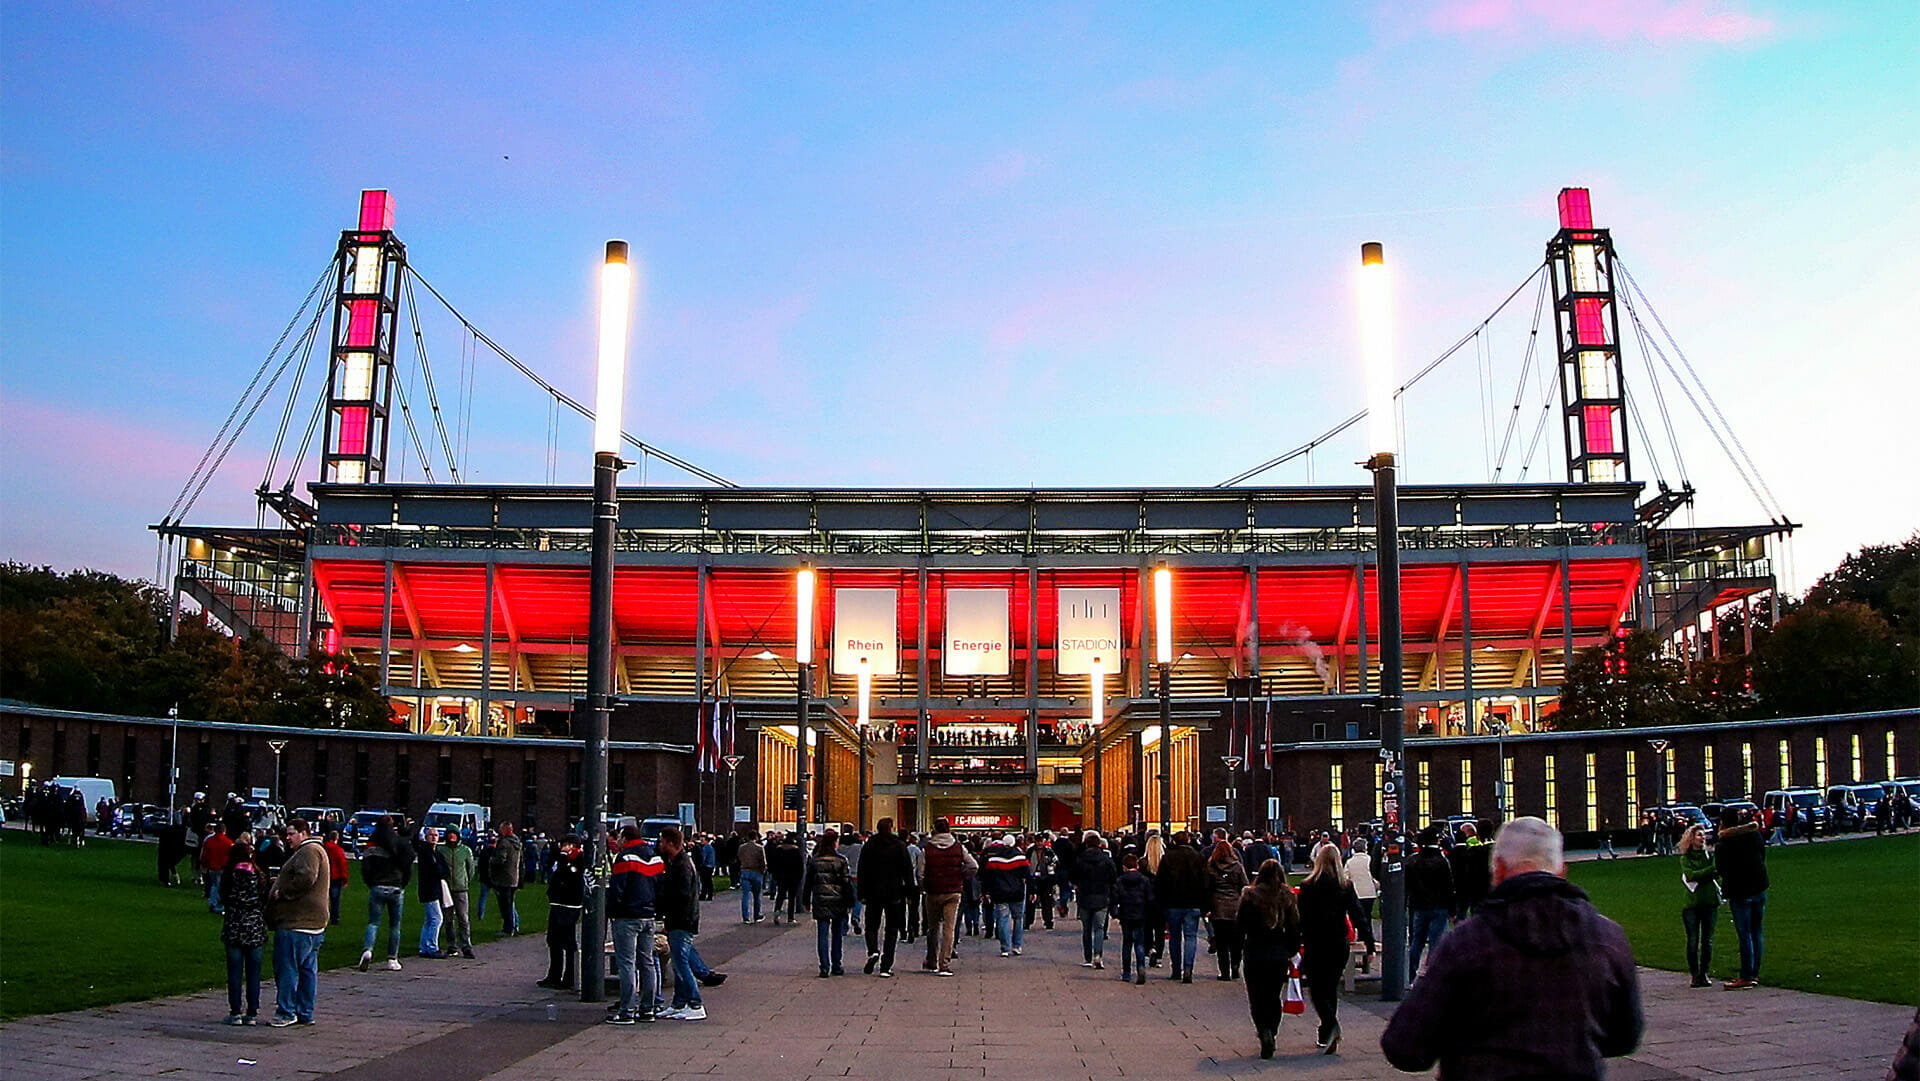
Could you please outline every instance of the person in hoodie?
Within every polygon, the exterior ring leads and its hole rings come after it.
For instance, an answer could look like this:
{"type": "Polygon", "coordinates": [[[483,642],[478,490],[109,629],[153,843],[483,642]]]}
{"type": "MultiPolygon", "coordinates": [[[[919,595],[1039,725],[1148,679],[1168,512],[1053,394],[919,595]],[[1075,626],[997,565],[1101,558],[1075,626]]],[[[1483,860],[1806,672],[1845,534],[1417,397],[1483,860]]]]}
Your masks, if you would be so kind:
{"type": "Polygon", "coordinates": [[[1746,989],[1757,985],[1764,945],[1763,921],[1770,880],[1766,866],[1765,846],[1758,823],[1742,820],[1738,812],[1727,812],[1717,838],[1715,858],[1720,875],[1721,893],[1729,909],[1739,948],[1740,966],[1738,975],[1723,986],[1729,989],[1746,989]]]}
{"type": "Polygon", "coordinates": [[[1387,1061],[1402,1071],[1423,1072],[1438,1063],[1440,1081],[1504,1081],[1521,1078],[1599,1079],[1604,1075],[1604,1058],[1626,1055],[1639,1046],[1644,1021],[1633,955],[1622,928],[1595,911],[1582,890],[1565,880],[1561,834],[1541,819],[1523,816],[1508,823],[1498,835],[1492,856],[1493,888],[1478,914],[1463,922],[1435,946],[1425,974],[1411,988],[1380,1038],[1387,1061]]]}
{"type": "Polygon", "coordinates": [[[1088,830],[1083,837],[1083,844],[1075,858],[1072,876],[1079,917],[1082,923],[1083,967],[1102,969],[1108,916],[1112,901],[1112,891],[1120,872],[1107,848],[1106,839],[1093,830],[1088,830]]]}
{"type": "Polygon", "coordinates": [[[922,854],[925,925],[927,952],[923,968],[942,976],[951,976],[959,906],[966,884],[978,871],[978,863],[952,833],[949,819],[942,817],[934,821],[935,832],[928,838],[922,854]]]}
{"type": "Polygon", "coordinates": [[[1020,956],[1024,940],[1024,911],[1032,875],[1030,862],[1018,846],[1013,835],[1008,834],[986,849],[981,877],[983,892],[992,905],[995,929],[1000,942],[1000,957],[1020,956]]]}
{"type": "Polygon", "coordinates": [[[1112,908],[1122,927],[1122,980],[1144,985],[1146,981],[1147,955],[1147,924],[1154,907],[1155,882],[1141,872],[1139,856],[1128,852],[1122,859],[1122,869],[1112,888],[1112,908]]]}
{"type": "Polygon", "coordinates": [[[386,950],[386,968],[398,972],[402,967],[399,960],[405,889],[411,878],[414,851],[397,832],[392,816],[381,816],[367,847],[363,849],[360,864],[361,875],[369,890],[368,915],[363,937],[363,950],[357,966],[360,972],[367,972],[374,959],[373,952],[383,915],[387,923],[386,950]]]}

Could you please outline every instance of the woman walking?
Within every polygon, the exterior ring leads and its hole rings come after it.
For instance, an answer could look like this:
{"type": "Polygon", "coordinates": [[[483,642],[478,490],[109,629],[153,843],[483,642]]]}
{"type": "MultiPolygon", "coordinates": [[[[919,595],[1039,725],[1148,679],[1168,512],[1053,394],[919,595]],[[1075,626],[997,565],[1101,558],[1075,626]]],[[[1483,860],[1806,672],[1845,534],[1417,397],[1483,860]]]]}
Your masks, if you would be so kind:
{"type": "Polygon", "coordinates": [[[255,864],[252,846],[243,840],[232,847],[220,885],[219,900],[222,907],[221,939],[226,951],[228,992],[230,1013],[224,1022],[229,1025],[256,1025],[259,1005],[262,952],[267,939],[267,929],[264,915],[267,881],[255,864]]]}
{"type": "Polygon", "coordinates": [[[1339,984],[1349,956],[1351,928],[1365,918],[1336,846],[1324,845],[1314,855],[1310,871],[1298,894],[1303,951],[1303,973],[1319,1022],[1316,1045],[1326,1055],[1336,1054],[1341,1036],[1337,1016],[1339,984]]]}
{"type": "Polygon", "coordinates": [[[817,948],[820,978],[843,975],[842,952],[853,901],[852,876],[848,861],[837,852],[838,838],[834,831],[828,830],[821,835],[809,864],[802,902],[810,902],[817,929],[817,948]]]}
{"type": "Polygon", "coordinates": [[[1249,876],[1230,842],[1223,840],[1217,841],[1205,869],[1210,888],[1209,921],[1219,968],[1219,979],[1224,981],[1238,978],[1242,962],[1242,940],[1237,918],[1241,893],[1249,883],[1249,876]]]}
{"type": "Polygon", "coordinates": [[[1711,854],[1706,851],[1704,832],[1698,824],[1687,828],[1678,845],[1683,885],[1686,891],[1683,901],[1682,916],[1687,944],[1687,960],[1693,988],[1703,988],[1711,985],[1709,973],[1718,910],[1721,904],[1720,873],[1711,854]]]}
{"type": "Polygon", "coordinates": [[[1270,859],[1260,868],[1252,885],[1243,890],[1236,919],[1243,935],[1244,975],[1250,1010],[1259,1040],[1262,1059],[1272,1058],[1283,1011],[1281,998],[1289,977],[1290,960],[1300,947],[1300,917],[1297,903],[1278,862],[1270,859]]]}

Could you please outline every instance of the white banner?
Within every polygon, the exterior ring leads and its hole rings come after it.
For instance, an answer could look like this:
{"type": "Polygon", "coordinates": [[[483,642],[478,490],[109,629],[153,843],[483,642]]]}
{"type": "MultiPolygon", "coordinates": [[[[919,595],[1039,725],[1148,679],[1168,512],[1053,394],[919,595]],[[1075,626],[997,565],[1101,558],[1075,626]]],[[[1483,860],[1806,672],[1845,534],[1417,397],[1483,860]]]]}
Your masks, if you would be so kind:
{"type": "Polygon", "coordinates": [[[945,676],[1005,676],[1010,672],[1009,613],[1009,590],[1002,588],[947,589],[942,665],[945,676]]]}
{"type": "Polygon", "coordinates": [[[1110,676],[1120,671],[1122,659],[1121,591],[1117,588],[1057,588],[1056,671],[1061,674],[1090,674],[1097,657],[1103,672],[1110,676]]]}
{"type": "Polygon", "coordinates": [[[872,675],[896,675],[898,670],[897,629],[897,590],[890,588],[837,588],[835,592],[833,655],[833,672],[837,675],[857,675],[861,668],[860,659],[866,657],[872,675]]]}

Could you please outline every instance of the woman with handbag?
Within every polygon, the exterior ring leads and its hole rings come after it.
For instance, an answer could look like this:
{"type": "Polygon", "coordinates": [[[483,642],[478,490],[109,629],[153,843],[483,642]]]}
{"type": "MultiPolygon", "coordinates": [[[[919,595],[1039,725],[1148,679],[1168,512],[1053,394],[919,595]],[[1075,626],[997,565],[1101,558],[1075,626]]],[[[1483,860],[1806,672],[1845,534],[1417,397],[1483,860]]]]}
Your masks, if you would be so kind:
{"type": "Polygon", "coordinates": [[[1242,891],[1236,921],[1242,933],[1244,975],[1250,1011],[1260,1043],[1260,1055],[1264,1060],[1272,1058],[1283,1012],[1282,995],[1288,983],[1292,957],[1300,949],[1300,917],[1298,905],[1278,861],[1268,860],[1259,870],[1252,885],[1242,891]]]}
{"type": "Polygon", "coordinates": [[[1342,1033],[1337,1018],[1339,983],[1349,958],[1354,926],[1366,917],[1347,875],[1337,845],[1323,845],[1313,856],[1311,870],[1299,890],[1298,897],[1304,955],[1303,966],[1307,989],[1319,1021],[1316,1045],[1326,1055],[1336,1054],[1342,1033]]]}

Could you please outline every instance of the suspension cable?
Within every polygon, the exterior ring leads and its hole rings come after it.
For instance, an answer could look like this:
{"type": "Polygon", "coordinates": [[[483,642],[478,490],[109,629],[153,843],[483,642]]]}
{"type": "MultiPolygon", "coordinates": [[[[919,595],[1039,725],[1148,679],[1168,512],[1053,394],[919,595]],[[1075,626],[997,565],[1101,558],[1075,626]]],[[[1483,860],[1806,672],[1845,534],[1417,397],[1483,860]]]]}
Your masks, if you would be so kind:
{"type": "MultiPolygon", "coordinates": [[[[1487,316],[1458,341],[1424,366],[1395,390],[1393,396],[1396,402],[1409,389],[1476,338],[1484,328],[1506,308],[1534,279],[1542,274],[1546,266],[1543,261],[1487,316]]],[[[1356,424],[1367,415],[1367,410],[1363,409],[1308,442],[1219,483],[1214,487],[1232,487],[1304,454],[1356,424]]]]}
{"type": "MultiPolygon", "coordinates": [[[[261,483],[263,487],[270,485],[286,440],[294,411],[299,400],[300,386],[305,377],[318,337],[318,330],[321,312],[316,310],[315,317],[295,347],[300,353],[300,361],[290,384],[278,431],[262,475],[261,483]]],[[[323,402],[329,397],[331,372],[324,377],[330,382],[323,384],[319,398],[323,402]]],[[[291,488],[291,476],[287,487],[291,488]]]]}
{"type": "Polygon", "coordinates": [[[1505,467],[1508,452],[1518,425],[1527,384],[1538,350],[1539,332],[1549,285],[1549,280],[1543,276],[1537,293],[1533,319],[1516,388],[1516,393],[1492,474],[1493,479],[1496,483],[1505,467]]]}
{"type": "Polygon", "coordinates": [[[431,460],[414,420],[404,386],[396,381],[394,390],[398,396],[404,423],[418,456],[427,483],[437,483],[434,477],[431,460]]]}
{"type": "MultiPolygon", "coordinates": [[[[410,268],[412,278],[418,280],[473,336],[559,402],[586,419],[594,419],[595,413],[582,403],[559,389],[493,340],[470,321],[427,280],[415,269],[410,268]]],[[[692,475],[722,487],[735,488],[739,485],[622,431],[622,439],[645,454],[649,454],[692,475]]]]}
{"type": "MultiPolygon", "coordinates": [[[[460,468],[443,419],[419,317],[419,307],[412,286],[413,280],[418,277],[417,272],[411,272],[404,281],[407,294],[407,306],[411,319],[420,371],[422,375],[432,418],[449,466],[450,474],[454,483],[461,482],[460,468]]],[[[431,471],[427,464],[426,450],[424,445],[419,448],[423,468],[430,478],[431,471]]]]}
{"type": "Polygon", "coordinates": [[[1652,390],[1683,487],[1691,486],[1660,378],[1654,364],[1655,347],[1644,324],[1638,319],[1633,309],[1630,296],[1621,296],[1622,307],[1628,311],[1629,324],[1633,331],[1647,375],[1647,381],[1652,390]]]}

